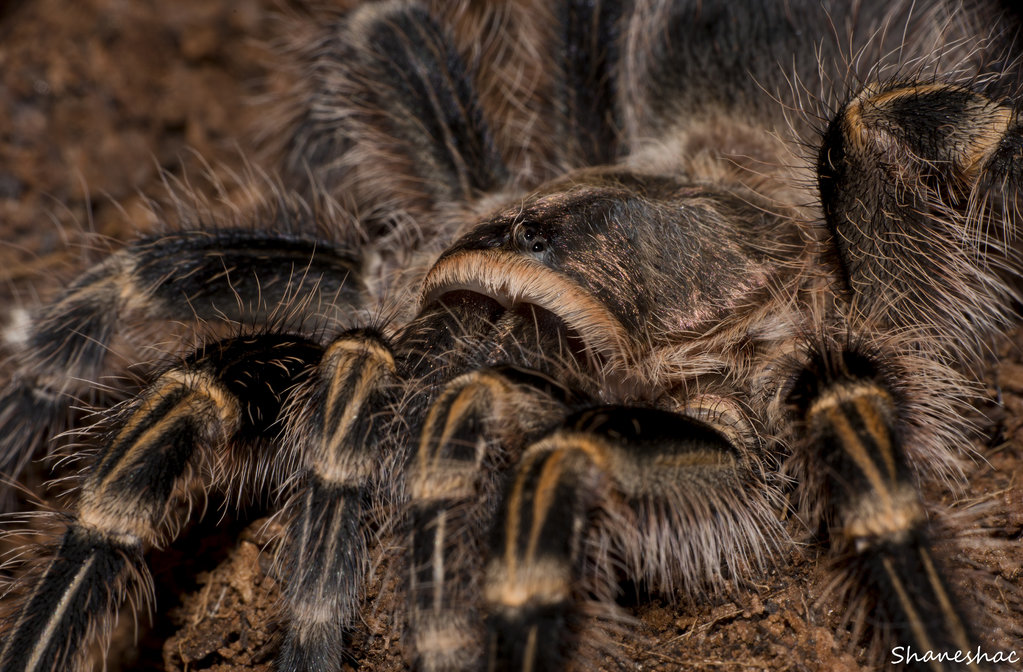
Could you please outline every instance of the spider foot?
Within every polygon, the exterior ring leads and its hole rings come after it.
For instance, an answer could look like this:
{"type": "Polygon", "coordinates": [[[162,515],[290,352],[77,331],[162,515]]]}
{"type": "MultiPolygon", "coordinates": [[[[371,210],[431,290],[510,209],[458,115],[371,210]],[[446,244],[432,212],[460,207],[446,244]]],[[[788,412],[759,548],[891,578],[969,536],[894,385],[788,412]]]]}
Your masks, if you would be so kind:
{"type": "MultiPolygon", "coordinates": [[[[979,641],[968,626],[956,597],[951,593],[938,560],[931,554],[928,518],[906,458],[903,437],[907,436],[903,405],[874,358],[855,351],[815,354],[795,385],[790,398],[804,424],[808,468],[820,475],[815,479],[818,495],[827,501],[825,515],[830,524],[832,544],[838,554],[847,556],[847,574],[858,587],[849,598],[850,612],[860,630],[868,617],[872,624],[872,637],[933,654],[973,651],[979,641]]],[[[948,664],[927,661],[909,669],[960,669],[959,662],[948,664]]]]}

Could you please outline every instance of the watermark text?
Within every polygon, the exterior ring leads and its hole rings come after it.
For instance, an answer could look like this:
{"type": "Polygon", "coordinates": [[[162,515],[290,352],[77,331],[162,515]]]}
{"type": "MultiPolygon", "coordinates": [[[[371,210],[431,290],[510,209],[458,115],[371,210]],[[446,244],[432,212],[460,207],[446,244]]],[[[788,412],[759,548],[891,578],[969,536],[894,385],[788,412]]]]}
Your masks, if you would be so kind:
{"type": "Polygon", "coordinates": [[[966,665],[972,665],[980,663],[1019,663],[1021,659],[1019,652],[1013,651],[997,651],[993,652],[983,651],[979,645],[975,650],[964,651],[960,650],[952,651],[915,651],[909,646],[897,646],[892,649],[892,664],[920,662],[953,662],[966,665]]]}

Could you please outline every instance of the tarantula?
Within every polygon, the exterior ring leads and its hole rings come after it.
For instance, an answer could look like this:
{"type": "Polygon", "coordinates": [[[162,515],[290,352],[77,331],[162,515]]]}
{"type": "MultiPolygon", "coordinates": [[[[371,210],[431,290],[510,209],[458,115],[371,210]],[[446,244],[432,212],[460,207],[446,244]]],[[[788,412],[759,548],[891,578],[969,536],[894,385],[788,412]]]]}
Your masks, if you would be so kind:
{"type": "MultiPolygon", "coordinates": [[[[950,588],[932,548],[928,506],[917,490],[921,480],[955,478],[970,428],[963,416],[986,348],[1015,320],[1021,264],[1016,238],[1023,132],[1013,100],[1020,82],[1016,17],[992,2],[727,3],[653,0],[522,2],[379,2],[341,10],[298,50],[303,69],[281,154],[281,183],[268,204],[137,240],[82,274],[61,296],[35,313],[22,341],[18,368],[0,399],[0,466],[15,479],[68,407],[115,365],[107,353],[141,322],[163,325],[178,342],[177,357],[153,369],[146,384],[81,432],[97,453],[81,480],[65,532],[35,571],[6,594],[0,662],[3,672],[78,669],[124,600],[150,591],[143,550],[172,540],[205,490],[268,493],[286,500],[278,670],[340,670],[345,632],[356,623],[381,524],[401,543],[407,658],[414,669],[556,669],[585,662],[585,639],[609,613],[622,580],[675,599],[699,598],[757,577],[797,544],[789,513],[822,532],[840,565],[853,625],[880,652],[898,644],[923,652],[974,652],[983,642],[961,597],[950,588]]],[[[961,659],[908,666],[958,670],[961,659]]]]}

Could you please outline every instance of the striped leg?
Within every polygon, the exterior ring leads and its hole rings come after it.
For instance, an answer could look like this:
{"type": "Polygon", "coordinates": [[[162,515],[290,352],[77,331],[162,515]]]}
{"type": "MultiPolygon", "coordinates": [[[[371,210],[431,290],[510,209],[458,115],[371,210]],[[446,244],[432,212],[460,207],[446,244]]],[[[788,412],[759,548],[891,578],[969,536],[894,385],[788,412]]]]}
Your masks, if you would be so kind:
{"type": "MultiPolygon", "coordinates": [[[[817,485],[826,504],[826,516],[830,519],[832,544],[852,558],[854,576],[863,593],[855,596],[854,605],[868,611],[878,635],[884,642],[893,642],[921,655],[972,651],[979,642],[968,627],[930,551],[926,514],[911,476],[902,443],[904,419],[899,399],[886,382],[882,369],[871,359],[855,352],[818,354],[797,381],[792,398],[805,425],[807,469],[822,476],[817,485]]],[[[906,668],[924,670],[979,669],[959,663],[913,661],[906,668]]],[[[898,649],[884,653],[886,658],[898,657],[898,649]]]]}
{"type": "Polygon", "coordinates": [[[953,361],[968,361],[988,347],[987,337],[1009,323],[1019,288],[1018,222],[1023,201],[1023,176],[1020,161],[1023,130],[1017,110],[961,87],[937,83],[888,83],[868,86],[842,107],[824,135],[818,166],[820,195],[838,260],[854,309],[893,326],[914,328],[927,338],[929,348],[953,361]]]}
{"type": "Polygon", "coordinates": [[[557,431],[529,447],[507,489],[486,574],[484,592],[488,612],[488,670],[557,670],[572,653],[574,631],[579,627],[579,605],[589,591],[609,602],[615,590],[599,553],[611,549],[624,572],[656,589],[691,595],[721,587],[723,576],[741,577],[767,562],[781,532],[764,484],[759,479],[744,446],[733,445],[722,431],[703,421],[663,411],[624,407],[602,407],[574,414],[557,431]]]}
{"type": "Polygon", "coordinates": [[[215,325],[227,322],[265,321],[282,312],[302,310],[336,319],[359,300],[360,284],[354,273],[357,261],[353,255],[311,238],[274,236],[254,230],[186,231],[141,239],[81,275],[68,289],[34,316],[23,342],[25,350],[12,380],[0,394],[0,476],[15,479],[52,431],[60,427],[74,397],[87,395],[99,375],[108,368],[112,344],[142,324],[164,328],[159,340],[181,331],[180,325],[215,325]]]}
{"type": "Polygon", "coordinates": [[[449,383],[429,409],[413,465],[410,485],[412,562],[410,578],[412,645],[415,668],[432,672],[467,669],[482,657],[479,644],[482,639],[478,609],[478,577],[482,571],[483,532],[492,519],[496,497],[495,469],[515,456],[531,440],[563,418],[572,396],[547,376],[508,366],[467,373],[449,383]]]}
{"type": "Polygon", "coordinates": [[[306,481],[295,504],[295,515],[287,549],[285,599],[286,633],[277,662],[277,670],[332,671],[340,669],[342,661],[343,628],[352,622],[368,571],[368,556],[364,516],[388,462],[383,456],[381,424],[386,423],[394,392],[395,360],[388,346],[376,334],[354,331],[331,342],[296,408],[301,408],[300,417],[290,423],[291,439],[305,459],[306,481]]]}
{"type": "Polygon", "coordinates": [[[560,113],[557,117],[565,127],[558,129],[567,159],[578,165],[599,165],[613,163],[619,150],[620,113],[615,104],[618,84],[614,67],[619,59],[616,35],[623,11],[619,2],[602,0],[570,0],[557,5],[557,24],[561,31],[562,47],[561,73],[555,95],[555,103],[560,113]]]}
{"type": "Polygon", "coordinates": [[[233,339],[208,346],[181,365],[164,373],[138,397],[121,408],[111,420],[100,458],[82,485],[79,506],[53,555],[11,619],[0,626],[0,668],[7,672],[49,672],[81,669],[92,635],[105,630],[125,597],[132,590],[148,593],[146,573],[141,550],[175,535],[180,524],[178,503],[204,485],[203,477],[224,478],[232,457],[244,466],[245,455],[226,453],[226,447],[239,442],[251,444],[261,436],[273,435],[275,423],[292,387],[320,357],[321,348],[303,339],[281,335],[233,339]]]}
{"type": "Polygon", "coordinates": [[[311,89],[305,92],[301,111],[294,125],[295,131],[283,149],[286,180],[313,196],[322,189],[364,215],[360,224],[370,236],[391,235],[403,215],[417,223],[410,239],[437,233],[434,227],[446,225],[458,210],[484,194],[500,189],[509,175],[480,108],[472,72],[452,45],[449,34],[416,2],[392,2],[364,3],[326,31],[314,45],[307,45],[311,89]]]}

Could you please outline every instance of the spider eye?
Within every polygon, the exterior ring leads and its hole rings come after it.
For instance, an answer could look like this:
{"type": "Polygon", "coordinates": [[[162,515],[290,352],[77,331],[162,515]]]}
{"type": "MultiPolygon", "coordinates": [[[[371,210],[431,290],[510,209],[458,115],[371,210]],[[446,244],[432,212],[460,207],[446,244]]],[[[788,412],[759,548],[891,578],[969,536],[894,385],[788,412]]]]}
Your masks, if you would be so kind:
{"type": "Polygon", "coordinates": [[[537,227],[532,225],[525,225],[520,230],[518,235],[520,247],[525,250],[535,253],[541,253],[547,248],[547,242],[545,238],[537,227]]]}

